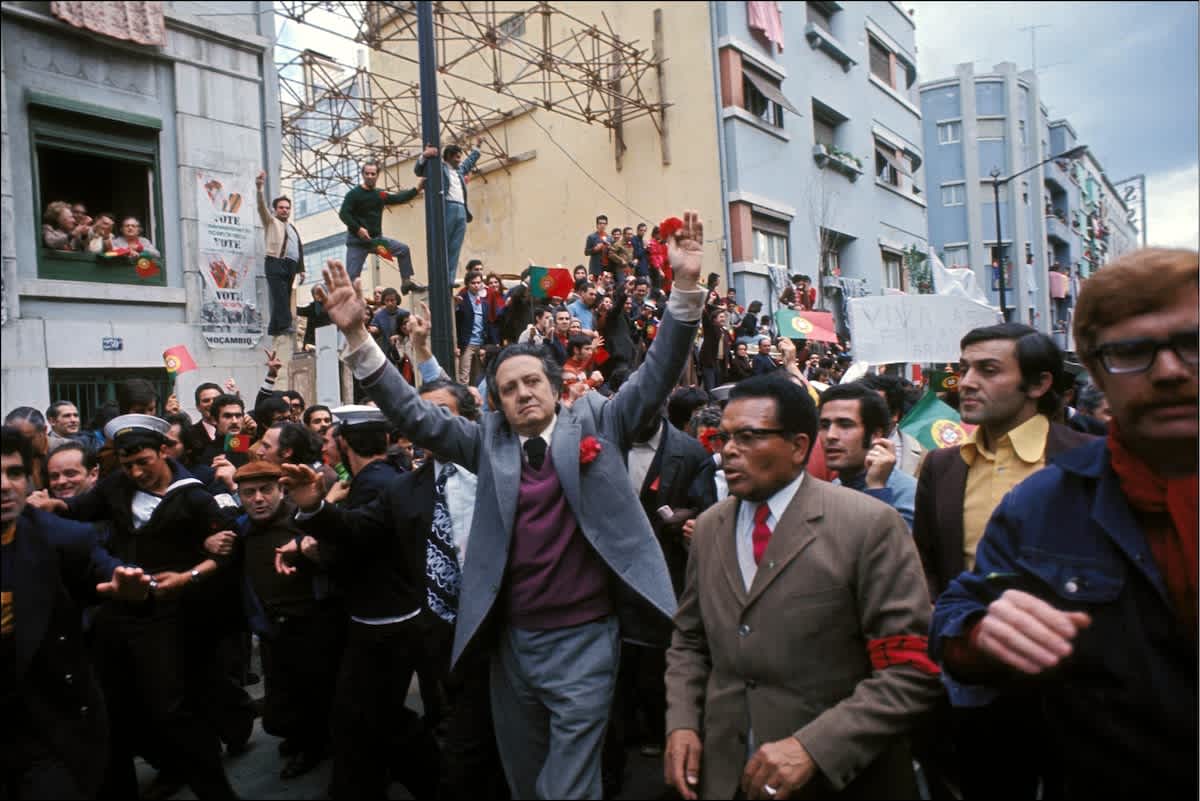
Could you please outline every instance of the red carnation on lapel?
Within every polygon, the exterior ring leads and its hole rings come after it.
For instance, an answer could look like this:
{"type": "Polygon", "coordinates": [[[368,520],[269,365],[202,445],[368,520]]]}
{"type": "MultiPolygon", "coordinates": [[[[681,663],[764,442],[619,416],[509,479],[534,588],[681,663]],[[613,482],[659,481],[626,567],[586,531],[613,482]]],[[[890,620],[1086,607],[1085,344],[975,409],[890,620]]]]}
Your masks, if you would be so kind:
{"type": "Polygon", "coordinates": [[[587,436],[582,439],[580,443],[580,454],[579,459],[582,466],[590,463],[596,459],[604,448],[595,436],[587,436]]]}

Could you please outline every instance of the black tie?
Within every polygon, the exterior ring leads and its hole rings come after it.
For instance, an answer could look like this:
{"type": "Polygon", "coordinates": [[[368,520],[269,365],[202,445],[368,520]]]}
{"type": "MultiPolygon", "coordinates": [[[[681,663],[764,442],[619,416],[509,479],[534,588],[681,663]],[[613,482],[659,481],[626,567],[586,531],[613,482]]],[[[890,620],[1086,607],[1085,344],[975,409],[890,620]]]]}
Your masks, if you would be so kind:
{"type": "Polygon", "coordinates": [[[545,440],[539,436],[528,439],[524,445],[524,449],[530,464],[535,470],[540,470],[543,464],[547,447],[545,440]]]}

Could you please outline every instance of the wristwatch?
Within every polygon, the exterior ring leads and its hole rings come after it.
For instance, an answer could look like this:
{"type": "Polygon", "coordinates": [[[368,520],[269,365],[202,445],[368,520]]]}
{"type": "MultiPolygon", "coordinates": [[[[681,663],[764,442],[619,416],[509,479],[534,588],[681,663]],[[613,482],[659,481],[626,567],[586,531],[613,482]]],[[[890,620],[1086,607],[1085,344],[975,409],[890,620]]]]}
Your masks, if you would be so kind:
{"type": "Polygon", "coordinates": [[[194,568],[190,572],[191,582],[199,582],[201,577],[199,570],[194,568]]]}

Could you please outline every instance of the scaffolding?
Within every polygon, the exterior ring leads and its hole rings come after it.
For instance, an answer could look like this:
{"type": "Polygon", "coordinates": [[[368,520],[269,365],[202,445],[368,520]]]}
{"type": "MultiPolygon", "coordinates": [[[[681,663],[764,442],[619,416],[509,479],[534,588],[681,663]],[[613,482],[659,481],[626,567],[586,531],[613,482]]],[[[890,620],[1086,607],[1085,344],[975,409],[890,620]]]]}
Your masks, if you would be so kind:
{"type": "MultiPolygon", "coordinates": [[[[479,170],[505,168],[526,158],[503,123],[536,108],[611,130],[618,170],[624,149],[623,128],[633,120],[649,117],[661,139],[664,163],[669,163],[660,25],[656,16],[653,54],[617,34],[602,11],[603,28],[546,3],[438,2],[434,6],[442,142],[480,143],[479,170]],[[655,78],[654,101],[643,86],[655,78]]],[[[413,2],[378,2],[277,0],[275,14],[367,51],[351,65],[314,50],[276,45],[281,90],[284,182],[317,195],[340,194],[358,181],[358,164],[373,159],[385,167],[416,157],[422,149],[420,99],[417,77],[416,10],[413,2]],[[404,64],[412,64],[411,79],[386,74],[387,67],[407,74],[404,64]]]]}

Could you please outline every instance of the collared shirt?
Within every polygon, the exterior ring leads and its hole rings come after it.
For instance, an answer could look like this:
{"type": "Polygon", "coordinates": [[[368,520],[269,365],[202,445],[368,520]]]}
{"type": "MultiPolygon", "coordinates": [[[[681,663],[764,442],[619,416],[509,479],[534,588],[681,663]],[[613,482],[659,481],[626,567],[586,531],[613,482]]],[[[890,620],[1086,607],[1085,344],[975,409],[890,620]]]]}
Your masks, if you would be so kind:
{"type": "Polygon", "coordinates": [[[572,316],[580,320],[582,328],[588,330],[593,330],[594,326],[594,310],[586,306],[581,300],[578,299],[566,307],[572,316]]]}
{"type": "Polygon", "coordinates": [[[448,202],[464,204],[465,200],[463,184],[461,176],[456,168],[447,168],[448,179],[446,189],[446,198],[448,202]]]}
{"type": "Polygon", "coordinates": [[[216,437],[216,429],[215,425],[202,418],[201,421],[204,428],[208,435],[209,440],[214,440],[216,437]]]}
{"type": "Polygon", "coordinates": [[[484,303],[487,298],[477,295],[471,295],[470,299],[472,303],[473,317],[470,340],[469,345],[481,345],[483,338],[485,319],[485,310],[484,303]]]}
{"type": "Polygon", "coordinates": [[[963,508],[964,556],[967,570],[974,570],[976,550],[993,512],[1007,492],[1045,465],[1045,448],[1049,427],[1049,419],[1043,415],[1037,414],[998,439],[991,451],[983,442],[983,429],[978,427],[960,448],[960,454],[968,466],[963,508]]]}
{"type": "MultiPolygon", "coordinates": [[[[446,487],[446,502],[451,521],[453,537],[460,569],[463,565],[473,517],[477,484],[477,476],[461,466],[457,466],[456,472],[447,478],[446,487]]],[[[435,481],[446,463],[434,459],[434,471],[435,481]]]]}
{"type": "Polygon", "coordinates": [[[290,260],[294,262],[299,262],[300,256],[299,244],[300,242],[300,236],[294,225],[290,223],[285,223],[285,235],[286,239],[283,250],[282,258],[290,260]]]}
{"type": "MultiPolygon", "coordinates": [[[[746,590],[749,591],[757,571],[753,553],[753,531],[755,526],[754,517],[759,503],[742,500],[739,504],[735,530],[738,561],[746,590]]],[[[766,501],[770,510],[766,523],[774,535],[776,527],[800,486],[805,475],[802,471],[794,480],[779,490],[766,501]]]]}
{"type": "Polygon", "coordinates": [[[635,495],[640,495],[644,482],[652,464],[662,439],[662,424],[655,434],[646,442],[635,442],[629,452],[627,462],[629,475],[635,495]]]}
{"type": "MultiPolygon", "coordinates": [[[[546,429],[538,436],[546,442],[548,451],[552,440],[552,436],[557,420],[556,413],[552,418],[546,429]]],[[[519,435],[519,440],[522,451],[522,460],[527,460],[525,453],[524,446],[527,441],[533,437],[527,436],[519,435]]]]}

